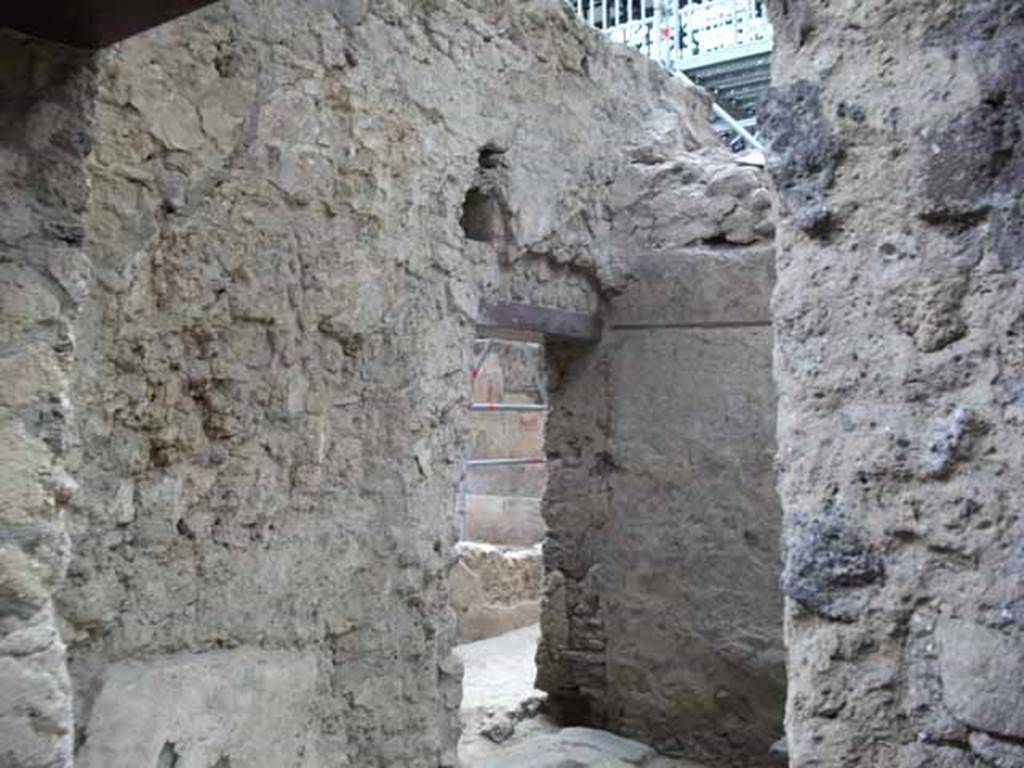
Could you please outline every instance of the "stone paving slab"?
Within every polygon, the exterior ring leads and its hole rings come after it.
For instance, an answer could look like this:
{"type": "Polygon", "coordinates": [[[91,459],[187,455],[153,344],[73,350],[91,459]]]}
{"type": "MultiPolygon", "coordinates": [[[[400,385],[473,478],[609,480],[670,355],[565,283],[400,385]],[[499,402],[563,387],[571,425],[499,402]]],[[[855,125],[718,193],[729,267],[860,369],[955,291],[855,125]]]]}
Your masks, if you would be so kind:
{"type": "Polygon", "coordinates": [[[554,733],[541,734],[497,752],[473,768],[578,768],[680,768],[702,768],[694,763],[664,758],[647,745],[596,729],[573,727],[562,729],[554,733]]]}

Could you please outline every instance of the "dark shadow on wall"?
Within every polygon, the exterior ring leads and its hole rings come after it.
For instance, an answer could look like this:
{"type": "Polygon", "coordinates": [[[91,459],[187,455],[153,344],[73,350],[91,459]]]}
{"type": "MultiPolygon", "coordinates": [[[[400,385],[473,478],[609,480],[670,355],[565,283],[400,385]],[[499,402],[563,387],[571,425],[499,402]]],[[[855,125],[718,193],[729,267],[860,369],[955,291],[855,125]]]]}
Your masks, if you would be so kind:
{"type": "Polygon", "coordinates": [[[512,228],[512,214],[504,192],[508,185],[507,172],[508,167],[505,158],[506,149],[494,143],[488,143],[481,148],[478,158],[478,165],[472,186],[467,190],[459,223],[466,237],[472,240],[497,244],[511,242],[513,237],[512,228]]]}

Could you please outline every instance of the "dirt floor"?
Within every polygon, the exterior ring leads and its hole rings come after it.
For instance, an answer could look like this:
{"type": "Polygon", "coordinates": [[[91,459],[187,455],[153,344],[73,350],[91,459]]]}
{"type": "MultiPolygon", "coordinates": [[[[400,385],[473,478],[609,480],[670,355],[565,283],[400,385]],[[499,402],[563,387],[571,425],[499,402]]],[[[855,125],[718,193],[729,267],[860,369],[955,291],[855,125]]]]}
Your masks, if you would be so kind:
{"type": "Polygon", "coordinates": [[[568,764],[578,768],[706,768],[695,763],[662,757],[645,745],[602,731],[584,728],[561,728],[539,711],[545,694],[532,688],[536,670],[534,658],[540,634],[538,625],[533,625],[498,637],[457,646],[456,652],[465,665],[462,717],[463,734],[458,751],[464,768],[559,768],[568,764]]]}

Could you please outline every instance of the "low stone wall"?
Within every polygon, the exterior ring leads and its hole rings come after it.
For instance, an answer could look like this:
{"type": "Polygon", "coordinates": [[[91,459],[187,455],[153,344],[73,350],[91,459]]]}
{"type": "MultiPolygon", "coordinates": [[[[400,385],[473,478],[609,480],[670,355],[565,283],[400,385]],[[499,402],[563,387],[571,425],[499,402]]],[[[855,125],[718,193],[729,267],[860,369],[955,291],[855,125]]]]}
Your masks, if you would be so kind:
{"type": "Polygon", "coordinates": [[[472,542],[462,542],[458,546],[459,561],[452,574],[452,598],[458,621],[458,638],[462,643],[496,636],[539,621],[542,569],[540,545],[525,549],[513,549],[472,542]]]}

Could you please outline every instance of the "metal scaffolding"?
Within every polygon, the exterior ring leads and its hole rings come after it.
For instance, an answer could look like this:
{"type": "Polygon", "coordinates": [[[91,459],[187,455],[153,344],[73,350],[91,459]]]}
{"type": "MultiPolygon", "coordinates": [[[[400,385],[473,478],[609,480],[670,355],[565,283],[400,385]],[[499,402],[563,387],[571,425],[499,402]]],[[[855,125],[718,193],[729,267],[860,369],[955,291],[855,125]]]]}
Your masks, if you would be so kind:
{"type": "MultiPolygon", "coordinates": [[[[515,342],[506,340],[501,343],[534,348],[536,355],[532,361],[530,376],[536,389],[538,403],[490,402],[472,402],[469,406],[470,412],[526,412],[547,413],[549,409],[545,385],[538,361],[542,345],[532,342],[515,342]]],[[[500,457],[498,458],[473,458],[465,460],[464,465],[467,472],[471,471],[513,467],[546,465],[545,457],[500,457]]],[[[471,381],[477,379],[488,357],[494,349],[495,340],[491,337],[483,341],[482,349],[473,361],[469,373],[471,381]]],[[[460,528],[460,539],[465,539],[466,528],[467,495],[464,481],[458,492],[456,505],[460,528]]]]}
{"type": "Polygon", "coordinates": [[[707,89],[714,99],[715,123],[719,133],[738,148],[762,148],[756,138],[756,107],[769,83],[769,62],[773,44],[773,32],[763,0],[567,0],[580,18],[606,34],[610,39],[641,51],[670,71],[707,89]]]}
{"type": "Polygon", "coordinates": [[[490,468],[516,466],[538,465],[547,463],[544,458],[536,457],[522,457],[518,458],[473,459],[466,461],[466,468],[478,468],[483,467],[490,468]]]}
{"type": "Polygon", "coordinates": [[[545,412],[549,409],[544,403],[503,403],[475,402],[470,405],[471,411],[494,411],[517,412],[545,412]]]}

